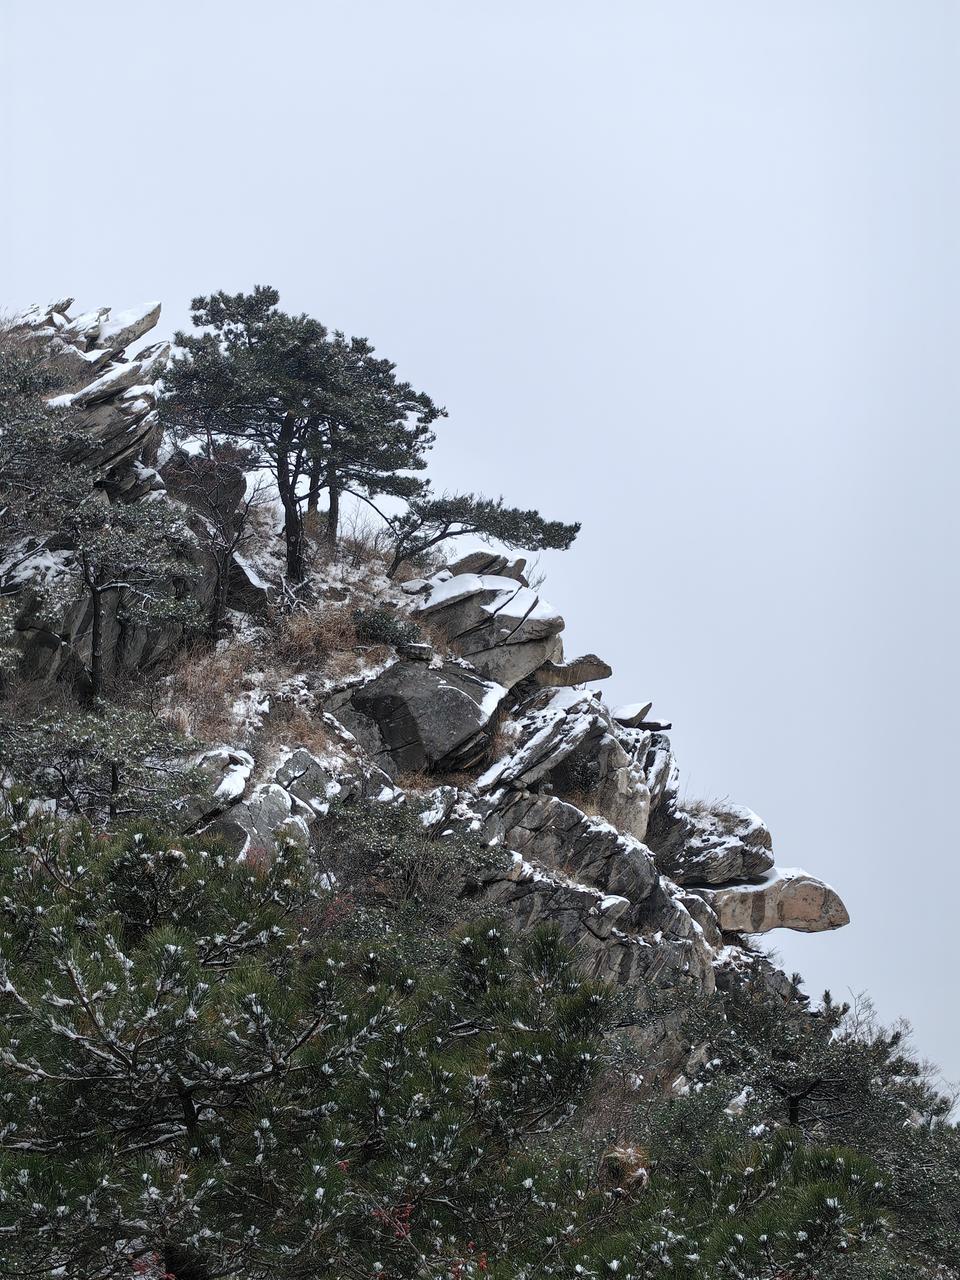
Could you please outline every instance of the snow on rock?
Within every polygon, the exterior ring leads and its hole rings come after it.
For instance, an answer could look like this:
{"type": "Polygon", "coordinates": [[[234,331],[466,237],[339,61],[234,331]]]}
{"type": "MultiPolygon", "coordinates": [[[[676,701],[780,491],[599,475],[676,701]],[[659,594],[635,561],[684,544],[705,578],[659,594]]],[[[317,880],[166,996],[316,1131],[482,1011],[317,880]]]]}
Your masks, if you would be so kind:
{"type": "Polygon", "coordinates": [[[705,899],[714,911],[724,932],[763,933],[775,928],[786,928],[803,932],[817,932],[835,929],[849,924],[849,915],[840,897],[832,887],[801,869],[774,867],[755,883],[730,884],[714,888],[689,886],[690,890],[705,899]]]}
{"type": "Polygon", "coordinates": [[[615,709],[612,713],[613,719],[623,726],[629,728],[636,727],[646,720],[653,706],[652,701],[626,704],[615,709]]]}
{"type": "Polygon", "coordinates": [[[403,660],[351,691],[333,697],[327,708],[342,721],[374,758],[388,766],[416,772],[434,768],[461,769],[477,763],[487,748],[491,722],[506,692],[505,687],[481,678],[468,668],[455,662],[427,663],[403,660]]]}
{"type": "Polygon", "coordinates": [[[93,343],[97,348],[112,353],[121,351],[155,326],[159,318],[161,310],[161,302],[153,301],[140,306],[112,313],[106,308],[108,314],[101,322],[93,343]]]}
{"type": "Polygon", "coordinates": [[[533,673],[545,662],[562,660],[562,645],[558,637],[565,624],[561,615],[536,592],[517,579],[490,574],[458,573],[451,576],[436,575],[428,582],[429,590],[413,607],[414,612],[426,618],[440,631],[454,650],[468,660],[479,673],[509,688],[533,673]]]}
{"type": "Polygon", "coordinates": [[[219,770],[221,774],[220,780],[214,791],[214,798],[224,805],[232,804],[239,800],[244,793],[254,767],[253,757],[245,751],[217,748],[202,755],[197,763],[208,771],[219,770]]]}
{"type": "Polygon", "coordinates": [[[681,804],[672,810],[669,822],[661,824],[652,838],[660,864],[679,884],[722,884],[736,880],[751,880],[763,875],[773,866],[772,838],[765,824],[754,812],[744,807],[724,803],[711,806],[701,805],[687,807],[681,804]]]}

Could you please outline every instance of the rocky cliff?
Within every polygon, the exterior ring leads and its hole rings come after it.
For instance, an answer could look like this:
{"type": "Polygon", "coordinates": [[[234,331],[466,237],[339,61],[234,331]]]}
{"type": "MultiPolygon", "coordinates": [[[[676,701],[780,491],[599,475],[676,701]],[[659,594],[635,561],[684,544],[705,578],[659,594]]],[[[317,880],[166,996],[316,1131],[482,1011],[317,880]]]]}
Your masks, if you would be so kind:
{"type": "MultiPolygon", "coordinates": [[[[562,617],[526,579],[524,560],[478,550],[398,586],[373,572],[361,588],[334,565],[317,570],[310,609],[320,613],[346,597],[419,630],[419,638],[397,641],[343,677],[332,674],[328,654],[300,662],[294,676],[254,672],[245,695],[261,720],[294,696],[299,716],[320,732],[261,750],[241,719],[223,741],[196,742],[196,759],[210,779],[209,794],[191,799],[180,817],[184,830],[216,832],[240,854],[289,834],[309,843],[323,861],[324,825],[334,802],[394,805],[415,802],[437,839],[459,828],[476,834],[497,854],[489,870],[463,881],[462,891],[501,909],[521,927],[550,919],[577,949],[590,972],[630,990],[638,1033],[666,1072],[682,1069],[685,1047],[672,1037],[671,1008],[692,997],[708,996],[747,966],[763,966],[772,985],[786,981],[758,953],[750,938],[778,927],[813,932],[846,925],[847,913],[835,890],[805,871],[775,866],[771,834],[748,808],[685,803],[678,793],[678,772],[665,723],[653,719],[649,702],[611,708],[592,684],[611,672],[595,654],[565,659],[562,617]]],[[[176,486],[176,459],[164,466],[155,399],[167,351],[163,344],[127,351],[157,323],[159,306],[113,315],[108,308],[70,319],[65,301],[20,318],[70,378],[71,389],[55,402],[80,410],[88,442],[82,462],[96,473],[109,502],[188,501],[176,486]]],[[[64,610],[53,624],[38,609],[40,579],[51,570],[50,544],[8,548],[0,568],[3,591],[16,590],[18,636],[29,679],[50,682],[67,679],[89,644],[89,619],[77,605],[64,610]]],[[[181,630],[132,625],[117,617],[110,633],[113,668],[133,675],[159,665],[176,650],[181,630]]],[[[275,587],[267,546],[258,569],[237,557],[233,625],[255,629],[275,587]]],[[[215,588],[199,541],[195,590],[204,598],[215,588]]],[[[70,573],[70,548],[60,548],[59,571],[70,573]]]]}

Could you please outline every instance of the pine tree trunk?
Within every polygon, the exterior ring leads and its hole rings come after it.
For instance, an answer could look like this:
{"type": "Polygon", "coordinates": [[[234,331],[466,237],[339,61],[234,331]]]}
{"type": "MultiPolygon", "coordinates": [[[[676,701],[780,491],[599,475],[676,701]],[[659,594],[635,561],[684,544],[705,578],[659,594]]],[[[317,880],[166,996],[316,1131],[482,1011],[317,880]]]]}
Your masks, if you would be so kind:
{"type": "Polygon", "coordinates": [[[226,607],[226,603],[229,587],[230,555],[223,557],[215,555],[216,574],[215,585],[208,616],[207,628],[209,639],[215,642],[219,637],[226,607]]]}
{"type": "Polygon", "coordinates": [[[311,463],[307,510],[308,515],[315,516],[318,510],[322,471],[321,463],[318,457],[311,463]]]}
{"type": "Polygon", "coordinates": [[[291,582],[300,583],[303,579],[303,537],[302,520],[296,493],[296,478],[290,475],[290,451],[293,445],[294,419],[292,414],[287,413],[279,435],[277,462],[277,480],[279,494],[284,511],[284,528],[287,575],[291,582]]]}
{"type": "Polygon", "coordinates": [[[94,583],[91,587],[92,599],[91,662],[91,695],[95,701],[102,698],[105,690],[105,667],[103,645],[104,619],[103,590],[94,583]]]}
{"type": "Polygon", "coordinates": [[[286,547],[286,559],[287,575],[292,583],[301,583],[304,575],[303,556],[303,536],[302,521],[297,503],[294,499],[292,502],[284,502],[285,523],[284,528],[286,547]]]}
{"type": "Polygon", "coordinates": [[[117,761],[111,761],[109,764],[109,781],[110,801],[108,807],[109,820],[112,822],[116,819],[117,813],[117,800],[120,790],[120,769],[117,761]]]}
{"type": "Polygon", "coordinates": [[[340,497],[339,480],[335,470],[331,467],[327,470],[327,483],[329,499],[329,503],[326,532],[326,540],[328,548],[332,551],[336,549],[338,536],[340,497]]]}

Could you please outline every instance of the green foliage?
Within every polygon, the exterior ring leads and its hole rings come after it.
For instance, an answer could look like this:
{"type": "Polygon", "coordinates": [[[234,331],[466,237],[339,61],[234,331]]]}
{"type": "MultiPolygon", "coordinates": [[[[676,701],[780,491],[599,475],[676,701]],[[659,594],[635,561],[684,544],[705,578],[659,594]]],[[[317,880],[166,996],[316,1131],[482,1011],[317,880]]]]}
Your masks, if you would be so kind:
{"type": "Polygon", "coordinates": [[[62,814],[87,817],[101,824],[124,823],[134,816],[163,817],[184,796],[204,783],[189,763],[186,746],[152,713],[105,703],[92,712],[60,705],[29,715],[0,709],[0,764],[14,782],[49,801],[62,814]]]}
{"type": "Polygon", "coordinates": [[[844,1150],[805,1146],[794,1133],[785,1130],[764,1143],[714,1133],[700,1162],[680,1176],[665,1177],[654,1156],[651,1189],[622,1203],[609,1231],[581,1261],[581,1274],[591,1278],[618,1274],[641,1280],[699,1280],[703,1277],[769,1278],[828,1274],[833,1261],[859,1249],[882,1229],[882,1186],[872,1165],[844,1150]]]}
{"type": "Polygon", "coordinates": [[[903,1026],[890,1031],[876,1025],[869,1008],[836,1004],[827,993],[819,1009],[811,1010],[797,992],[786,998],[769,990],[760,969],[752,978],[731,983],[722,1000],[711,1000],[688,1016],[687,1035],[707,1046],[707,1059],[685,1096],[664,1104],[654,1099],[642,1122],[671,1177],[679,1178],[704,1158],[712,1134],[727,1130],[744,1141],[757,1134],[797,1133],[810,1143],[841,1144],[875,1163],[884,1181],[883,1205],[891,1221],[891,1237],[876,1264],[880,1276],[890,1257],[899,1258],[906,1274],[908,1267],[947,1266],[960,1257],[960,1136],[949,1118],[951,1102],[930,1083],[928,1070],[911,1055],[903,1026]]]}
{"type": "Polygon", "coordinates": [[[409,496],[421,487],[407,472],[423,469],[425,452],[434,441],[429,424],[443,413],[428,397],[396,378],[394,364],[376,357],[366,338],[347,338],[303,314],[290,316],[278,309],[279,293],[269,286],[256,286],[251,294],[218,293],[192,300],[192,320],[202,333],[175,335],[180,351],[167,376],[166,416],[176,429],[204,437],[211,455],[220,440],[252,448],[259,463],[272,469],[284,510],[288,575],[298,583],[304,572],[301,506],[306,499],[314,505],[325,488],[330,502],[329,537],[335,544],[340,494],[409,496]],[[309,493],[301,492],[301,481],[309,481],[309,493]]]}
{"type": "Polygon", "coordinates": [[[577,1111],[603,1064],[602,1038],[615,1012],[610,991],[582,979],[554,931],[541,929],[515,940],[493,919],[452,925],[442,911],[425,911],[437,888],[422,862],[431,841],[462,887],[483,870],[482,851],[432,836],[419,814],[381,805],[333,820],[319,857],[346,877],[335,885],[293,846],[250,864],[146,828],[105,837],[80,824],[61,827],[16,799],[0,825],[0,1058],[4,1073],[3,1125],[0,1129],[0,1275],[65,1273],[78,1280],[117,1280],[167,1270],[186,1280],[302,1280],[321,1275],[416,1280],[537,1280],[541,1277],[664,1279],[884,1276],[888,1261],[887,1184],[870,1161],[787,1128],[752,1136],[722,1113],[699,1127],[696,1152],[676,1142],[678,1112],[699,1104],[704,1090],[661,1104],[668,1121],[649,1124],[650,1151],[615,1151],[598,1169],[577,1129],[577,1111]]]}
{"type": "Polygon", "coordinates": [[[390,521],[395,549],[390,571],[391,577],[405,560],[415,560],[447,540],[466,535],[495,540],[509,546],[530,550],[567,549],[576,537],[581,525],[544,520],[537,511],[506,507],[502,498],[492,499],[473,494],[435,495],[425,492],[410,499],[407,511],[390,521]]]}
{"type": "Polygon", "coordinates": [[[421,641],[422,637],[421,629],[411,620],[401,617],[394,611],[382,608],[373,608],[365,609],[357,608],[352,614],[358,641],[370,644],[386,644],[394,647],[421,641]]]}
{"type": "Polygon", "coordinates": [[[407,928],[418,949],[425,947],[444,929],[470,916],[470,902],[483,878],[506,869],[505,855],[459,825],[447,826],[447,802],[444,791],[438,789],[428,807],[415,804],[337,805],[331,811],[321,836],[320,860],[350,892],[354,902],[365,910],[354,926],[378,932],[390,927],[407,928]]]}
{"type": "Polygon", "coordinates": [[[390,936],[351,944],[349,928],[333,929],[336,903],[315,870],[291,847],[256,867],[145,830],[104,839],[83,826],[60,829],[19,803],[0,834],[0,891],[3,901],[0,1049],[6,1087],[0,1147],[0,1274],[46,1274],[59,1267],[78,1280],[127,1280],[139,1263],[193,1276],[450,1275],[486,1250],[540,1249],[541,1216],[526,1185],[538,1168],[525,1151],[533,1138],[570,1114],[593,1075],[606,1006],[604,990],[580,981],[555,935],[541,931],[514,945],[494,924],[475,923],[430,964],[411,964],[390,936]]]}

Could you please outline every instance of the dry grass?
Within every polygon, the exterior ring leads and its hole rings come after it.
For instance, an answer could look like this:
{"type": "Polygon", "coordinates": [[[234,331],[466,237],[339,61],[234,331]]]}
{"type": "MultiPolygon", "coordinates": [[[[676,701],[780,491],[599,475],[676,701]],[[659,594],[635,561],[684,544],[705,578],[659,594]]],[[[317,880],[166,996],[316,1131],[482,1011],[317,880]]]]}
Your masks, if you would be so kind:
{"type": "Polygon", "coordinates": [[[230,714],[234,701],[247,686],[248,673],[257,666],[251,644],[235,643],[216,649],[187,649],[179,655],[169,676],[166,703],[160,712],[160,718],[185,735],[206,741],[213,741],[228,735],[232,728],[230,714]]]}
{"type": "Polygon", "coordinates": [[[321,665],[333,654],[348,651],[356,653],[358,642],[352,604],[323,606],[313,611],[296,611],[279,619],[271,643],[271,657],[276,661],[299,669],[321,665]]]}
{"type": "Polygon", "coordinates": [[[598,804],[596,795],[583,791],[573,791],[567,794],[558,795],[559,799],[577,809],[587,817],[605,819],[605,815],[598,804]]]}
{"type": "Polygon", "coordinates": [[[406,791],[413,791],[418,792],[429,791],[447,781],[447,779],[434,776],[419,770],[399,770],[396,774],[394,780],[397,786],[406,791]]]}
{"type": "Polygon", "coordinates": [[[453,652],[445,631],[428,616],[416,616],[416,621],[423,635],[424,641],[430,644],[436,654],[443,659],[450,657],[453,652]]]}
{"type": "Polygon", "coordinates": [[[625,1144],[620,1144],[604,1154],[602,1162],[601,1177],[603,1185],[622,1194],[630,1194],[645,1190],[650,1182],[650,1155],[645,1147],[625,1144]]]}
{"type": "Polygon", "coordinates": [[[733,812],[733,807],[730,801],[725,798],[718,800],[707,800],[700,798],[684,798],[680,803],[679,808],[684,812],[692,816],[701,815],[711,816],[716,820],[723,832],[731,834],[738,830],[742,822],[742,815],[733,812]]]}
{"type": "Polygon", "coordinates": [[[302,747],[312,754],[319,757],[330,756],[338,745],[321,717],[311,715],[301,707],[292,702],[272,699],[270,712],[257,738],[257,755],[268,759],[274,749],[289,746],[302,747]]]}
{"type": "Polygon", "coordinates": [[[502,759],[513,751],[516,744],[516,738],[510,734],[502,727],[498,725],[490,735],[485,761],[485,768],[502,759]]]}

